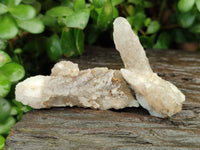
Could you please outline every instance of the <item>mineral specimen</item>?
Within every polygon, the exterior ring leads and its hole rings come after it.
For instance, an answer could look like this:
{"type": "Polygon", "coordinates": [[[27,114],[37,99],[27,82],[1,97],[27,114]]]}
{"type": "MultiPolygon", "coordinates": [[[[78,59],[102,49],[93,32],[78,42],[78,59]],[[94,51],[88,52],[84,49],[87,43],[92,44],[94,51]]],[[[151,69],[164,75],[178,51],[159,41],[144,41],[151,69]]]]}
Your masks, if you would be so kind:
{"type": "Polygon", "coordinates": [[[115,45],[117,50],[119,51],[125,66],[125,69],[121,69],[121,72],[125,80],[129,83],[136,94],[136,98],[141,106],[148,110],[151,115],[159,117],[167,117],[172,115],[182,110],[182,104],[185,100],[185,96],[180,92],[176,86],[169,82],[164,80],[157,76],[157,74],[152,71],[144,50],[138,38],[134,33],[130,25],[126,19],[122,17],[118,17],[114,22],[114,33],[113,33],[115,45]]]}
{"type": "Polygon", "coordinates": [[[79,71],[78,65],[73,63],[69,61],[61,61],[52,68],[52,72],[51,76],[42,76],[40,75],[29,78],[20,83],[16,87],[16,99],[26,105],[28,105],[36,109],[53,107],[70,106],[91,107],[89,108],[101,109],[103,110],[112,108],[119,109],[126,107],[137,107],[140,105],[138,103],[132,95],[131,91],[128,87],[121,74],[119,70],[110,70],[106,68],[96,68],[79,71]]]}
{"type": "Polygon", "coordinates": [[[79,71],[78,65],[68,61],[62,61],[58,63],[52,68],[52,72],[50,76],[44,76],[40,75],[28,78],[22,82],[17,84],[15,93],[16,95],[16,100],[37,109],[44,108],[66,106],[74,106],[87,107],[104,110],[112,108],[117,109],[128,107],[138,107],[140,105],[149,111],[151,115],[159,117],[167,117],[179,112],[182,108],[182,104],[185,100],[185,96],[180,92],[176,86],[169,82],[164,80],[158,76],[152,70],[145,52],[138,38],[132,30],[130,25],[126,19],[119,16],[114,22],[114,31],[113,35],[116,48],[119,52],[124,63],[126,69],[116,70],[111,70],[107,68],[96,68],[79,71]],[[129,86],[130,85],[135,94],[137,101],[135,99],[129,86]],[[126,82],[127,81],[129,85],[126,82]]]}

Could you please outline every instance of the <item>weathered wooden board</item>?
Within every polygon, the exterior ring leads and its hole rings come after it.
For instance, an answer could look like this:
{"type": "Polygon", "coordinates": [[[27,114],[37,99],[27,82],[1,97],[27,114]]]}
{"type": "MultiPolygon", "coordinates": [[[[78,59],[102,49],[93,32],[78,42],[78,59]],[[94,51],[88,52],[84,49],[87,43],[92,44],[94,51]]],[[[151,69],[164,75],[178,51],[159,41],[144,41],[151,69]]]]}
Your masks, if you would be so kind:
{"type": "MultiPolygon", "coordinates": [[[[22,150],[69,150],[100,150],[104,149],[121,150],[128,150],[137,149],[135,150],[153,149],[165,150],[172,149],[180,150],[191,149],[200,149],[200,53],[191,53],[167,50],[148,50],[147,53],[154,71],[164,78],[172,82],[180,88],[186,96],[187,98],[182,111],[170,118],[162,119],[150,116],[143,108],[128,108],[121,110],[110,110],[104,111],[79,108],[58,108],[38,110],[33,110],[24,115],[21,121],[16,124],[12,129],[7,139],[5,149],[22,150]]],[[[99,66],[106,66],[115,69],[119,69],[123,66],[118,52],[112,49],[105,49],[94,47],[88,47],[86,54],[72,61],[79,63],[80,68],[85,68],[99,66]]]]}

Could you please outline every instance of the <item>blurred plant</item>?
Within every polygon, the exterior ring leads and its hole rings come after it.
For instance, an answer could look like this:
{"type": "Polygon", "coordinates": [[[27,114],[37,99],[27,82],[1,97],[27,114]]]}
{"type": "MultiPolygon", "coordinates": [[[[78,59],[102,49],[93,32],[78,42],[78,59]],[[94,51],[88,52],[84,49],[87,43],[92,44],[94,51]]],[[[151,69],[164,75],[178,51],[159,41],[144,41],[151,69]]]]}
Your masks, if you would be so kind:
{"type": "MultiPolygon", "coordinates": [[[[20,4],[21,2],[21,0],[1,0],[0,7],[0,38],[3,39],[10,39],[14,38],[17,34],[20,35],[24,34],[23,33],[22,29],[31,33],[40,33],[44,30],[44,26],[42,22],[37,18],[36,17],[36,10],[33,6],[25,4],[20,4]]],[[[28,0],[24,1],[25,2],[28,0]]]]}
{"type": "Polygon", "coordinates": [[[132,26],[134,31],[139,35],[141,41],[145,48],[157,48],[161,49],[174,48],[179,48],[175,46],[182,44],[191,42],[196,45],[197,44],[196,49],[200,46],[197,43],[199,40],[200,36],[200,0],[179,0],[175,1],[169,0],[158,1],[154,0],[129,0],[125,3],[123,3],[124,8],[124,13],[128,20],[132,26]]]}
{"type": "Polygon", "coordinates": [[[6,137],[10,129],[15,123],[16,121],[20,120],[24,112],[28,112],[31,108],[27,106],[24,106],[20,103],[14,100],[14,89],[17,82],[24,77],[25,73],[24,67],[17,63],[12,61],[11,57],[5,52],[1,50],[0,51],[0,149],[2,149],[4,145],[4,141],[5,141],[4,137],[6,137]]]}
{"type": "Polygon", "coordinates": [[[85,40],[85,32],[86,34],[86,40],[89,44],[93,44],[97,39],[99,34],[104,31],[108,29],[111,25],[113,18],[117,17],[119,13],[115,6],[119,5],[123,0],[92,0],[86,3],[85,0],[75,0],[73,1],[63,0],[58,6],[45,10],[45,15],[43,15],[42,19],[44,23],[47,27],[47,29],[51,35],[47,42],[47,53],[49,57],[52,61],[56,61],[63,54],[68,57],[80,55],[83,53],[85,40]]]}
{"type": "MultiPolygon", "coordinates": [[[[16,83],[26,76],[38,74],[48,74],[47,70],[50,70],[52,64],[58,60],[61,56],[74,57],[83,54],[85,44],[98,44],[102,45],[108,42],[112,43],[112,23],[113,19],[119,16],[126,17],[130,23],[134,31],[139,37],[142,43],[145,48],[158,48],[160,49],[175,48],[186,45],[190,49],[196,50],[199,46],[198,42],[200,39],[200,0],[164,0],[160,1],[154,0],[48,0],[44,1],[40,0],[0,0],[0,134],[6,136],[11,126],[20,119],[24,112],[26,112],[31,109],[14,100],[14,91],[16,83]]],[[[4,138],[0,135],[0,149],[4,142],[4,138]]]]}
{"type": "Polygon", "coordinates": [[[2,150],[4,147],[5,143],[3,142],[5,142],[5,138],[4,137],[0,135],[0,150],[2,150]]]}

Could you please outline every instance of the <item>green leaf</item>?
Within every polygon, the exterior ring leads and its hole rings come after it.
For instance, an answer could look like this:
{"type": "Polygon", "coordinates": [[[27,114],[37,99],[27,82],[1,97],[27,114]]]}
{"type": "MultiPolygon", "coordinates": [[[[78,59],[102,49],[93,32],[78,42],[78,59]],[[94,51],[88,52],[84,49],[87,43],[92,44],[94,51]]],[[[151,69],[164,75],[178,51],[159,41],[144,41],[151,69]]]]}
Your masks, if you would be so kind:
{"type": "MultiPolygon", "coordinates": [[[[17,106],[18,109],[17,110],[14,110],[15,112],[13,112],[14,113],[16,114],[16,111],[19,113],[21,112],[27,112],[33,109],[30,106],[25,106],[25,105],[23,105],[21,102],[17,101],[14,99],[12,100],[12,102],[15,105],[14,107],[17,106]]],[[[12,110],[11,111],[12,111],[12,110]]],[[[12,113],[12,112],[11,113],[12,113]]]]}
{"type": "Polygon", "coordinates": [[[157,35],[154,34],[150,36],[139,36],[139,38],[141,42],[145,49],[146,48],[152,48],[154,43],[155,43],[155,36],[157,35]]]}
{"type": "Polygon", "coordinates": [[[128,17],[130,17],[134,16],[135,12],[135,9],[133,5],[127,5],[126,8],[126,12],[128,13],[128,17]]]}
{"type": "Polygon", "coordinates": [[[21,108],[21,111],[25,112],[25,113],[33,109],[29,106],[24,106],[24,104],[21,108]]]}
{"type": "Polygon", "coordinates": [[[4,0],[5,4],[10,7],[19,5],[20,4],[22,0],[4,0]]]}
{"type": "Polygon", "coordinates": [[[144,24],[147,28],[149,26],[152,20],[150,19],[152,18],[146,18],[144,22],[144,24]]]}
{"type": "Polygon", "coordinates": [[[185,33],[184,31],[186,30],[178,29],[180,28],[172,30],[172,37],[173,37],[175,42],[179,43],[183,43],[186,42],[185,33]]]}
{"type": "Polygon", "coordinates": [[[30,20],[17,20],[17,23],[19,27],[31,33],[36,34],[41,33],[43,32],[45,27],[44,26],[42,22],[43,21],[38,20],[40,19],[34,18],[30,20]]]}
{"type": "MultiPolygon", "coordinates": [[[[96,13],[96,16],[94,17],[98,17],[98,15],[100,15],[102,8],[96,8],[94,9],[96,13]]],[[[96,20],[97,20],[97,19],[96,18],[96,20]]]]}
{"type": "Polygon", "coordinates": [[[7,134],[12,126],[16,123],[15,119],[13,119],[15,118],[10,116],[4,123],[0,123],[0,134],[7,134]]]}
{"type": "Polygon", "coordinates": [[[119,16],[119,12],[117,8],[115,7],[113,7],[113,18],[117,18],[119,16]]]}
{"type": "Polygon", "coordinates": [[[35,0],[21,0],[23,1],[23,3],[28,4],[32,4],[37,1],[35,0]]]}
{"type": "Polygon", "coordinates": [[[154,4],[150,1],[144,1],[144,8],[151,8],[153,5],[154,4]]]}
{"type": "Polygon", "coordinates": [[[23,78],[25,74],[25,70],[24,70],[23,66],[20,65],[16,63],[8,63],[6,64],[0,68],[0,72],[2,73],[7,77],[8,77],[11,82],[15,82],[18,81],[23,78]]]}
{"type": "Polygon", "coordinates": [[[130,25],[132,26],[134,18],[133,16],[129,16],[126,18],[130,25]]]}
{"type": "Polygon", "coordinates": [[[6,100],[5,99],[0,97],[0,123],[5,121],[10,115],[11,109],[10,103],[6,100]]]}
{"type": "Polygon", "coordinates": [[[11,59],[9,55],[3,51],[0,50],[0,67],[1,67],[7,63],[11,61],[11,59]]]}
{"type": "Polygon", "coordinates": [[[166,32],[162,32],[159,36],[157,41],[155,45],[154,44],[153,48],[158,49],[168,49],[171,42],[171,39],[168,33],[166,32]]]}
{"type": "Polygon", "coordinates": [[[100,8],[96,8],[92,10],[91,10],[90,14],[90,18],[91,18],[93,22],[97,22],[98,14],[98,9],[100,8]]]}
{"type": "Polygon", "coordinates": [[[196,17],[196,14],[192,13],[188,13],[190,12],[186,13],[183,13],[178,16],[178,20],[180,24],[183,28],[187,28],[191,26],[194,22],[196,17]]]}
{"type": "Polygon", "coordinates": [[[119,5],[121,3],[125,1],[123,0],[111,0],[113,6],[119,5]]]}
{"type": "Polygon", "coordinates": [[[198,34],[200,33],[200,24],[195,24],[194,26],[190,27],[189,31],[190,29],[190,32],[198,34]]]}
{"type": "Polygon", "coordinates": [[[22,116],[23,116],[23,112],[20,111],[16,118],[17,121],[21,120],[22,116]]]}
{"type": "Polygon", "coordinates": [[[5,39],[10,39],[16,36],[18,32],[18,29],[14,22],[10,17],[6,16],[0,16],[0,38],[5,39]]]}
{"type": "Polygon", "coordinates": [[[22,0],[11,0],[13,1],[15,5],[19,5],[20,4],[22,0]]]}
{"type": "Polygon", "coordinates": [[[85,0],[76,0],[74,6],[75,11],[77,11],[81,9],[84,9],[86,5],[85,2],[85,0]]]}
{"type": "Polygon", "coordinates": [[[46,12],[46,15],[54,17],[65,16],[70,16],[73,12],[73,10],[65,6],[56,6],[58,7],[54,7],[46,12]]]}
{"type": "Polygon", "coordinates": [[[0,15],[6,13],[8,10],[7,6],[1,3],[0,4],[0,15]]]}
{"type": "Polygon", "coordinates": [[[6,47],[8,43],[8,41],[4,39],[0,39],[0,50],[4,50],[6,47]]]}
{"type": "Polygon", "coordinates": [[[83,29],[85,28],[89,20],[90,13],[89,9],[82,9],[84,10],[80,10],[76,12],[75,12],[67,18],[67,22],[66,23],[67,27],[69,27],[83,29]]]}
{"type": "Polygon", "coordinates": [[[64,28],[62,32],[61,39],[61,47],[63,52],[65,56],[69,57],[73,56],[77,56],[78,54],[75,43],[75,40],[74,33],[73,29],[68,28],[64,28]]]}
{"type": "Polygon", "coordinates": [[[39,14],[41,10],[42,6],[43,5],[39,2],[35,1],[35,2],[31,4],[35,9],[36,10],[36,14],[42,15],[40,14],[39,14]]]}
{"type": "Polygon", "coordinates": [[[57,17],[57,24],[62,27],[62,26],[65,27],[66,26],[67,18],[68,17],[57,17]]]}
{"type": "Polygon", "coordinates": [[[34,18],[36,15],[36,10],[34,9],[35,8],[29,5],[19,5],[14,7],[13,7],[9,10],[12,15],[13,16],[18,19],[21,20],[26,20],[34,18]]]}
{"type": "Polygon", "coordinates": [[[47,53],[49,57],[52,61],[57,61],[62,55],[62,51],[60,43],[60,40],[57,34],[55,34],[51,36],[47,41],[47,53]]]}
{"type": "Polygon", "coordinates": [[[112,4],[110,0],[106,0],[106,1],[98,17],[97,23],[99,27],[103,30],[105,30],[109,25],[112,21],[113,19],[113,9],[112,4]]]}
{"type": "Polygon", "coordinates": [[[14,51],[15,54],[21,54],[23,52],[21,48],[16,48],[14,51]]]}
{"type": "Polygon", "coordinates": [[[84,48],[84,37],[85,39],[84,32],[83,31],[79,29],[75,29],[75,34],[76,42],[76,46],[77,50],[80,55],[83,54],[84,48]]]}
{"type": "Polygon", "coordinates": [[[131,3],[137,5],[142,4],[144,0],[128,0],[128,3],[131,3]]]}
{"type": "Polygon", "coordinates": [[[195,3],[195,0],[179,0],[178,5],[178,9],[182,12],[187,12],[191,10],[195,3]]]}
{"type": "Polygon", "coordinates": [[[43,24],[47,26],[55,26],[57,23],[57,18],[45,15],[46,16],[42,16],[41,21],[42,19],[43,24]]]}
{"type": "Polygon", "coordinates": [[[20,110],[18,107],[14,106],[12,106],[11,109],[10,115],[14,116],[18,114],[19,114],[20,110]]]}
{"type": "Polygon", "coordinates": [[[61,4],[62,6],[66,6],[72,9],[74,8],[74,0],[61,0],[61,4]]]}
{"type": "Polygon", "coordinates": [[[145,14],[141,13],[137,13],[134,17],[132,24],[132,25],[136,31],[137,31],[141,28],[144,23],[146,17],[145,14]]]}
{"type": "Polygon", "coordinates": [[[4,148],[5,144],[5,138],[4,137],[0,135],[0,150],[2,150],[4,148]]]}
{"type": "Polygon", "coordinates": [[[152,34],[158,32],[160,28],[160,25],[158,21],[152,21],[147,28],[147,34],[152,34]]]}
{"type": "Polygon", "coordinates": [[[95,24],[89,24],[87,28],[86,27],[86,32],[85,36],[86,34],[86,39],[89,44],[94,44],[98,37],[100,33],[98,26],[95,24]]]}
{"type": "Polygon", "coordinates": [[[17,101],[14,99],[13,98],[12,103],[18,107],[20,109],[24,106],[21,102],[17,101]]]}
{"type": "Polygon", "coordinates": [[[100,8],[103,7],[103,6],[106,1],[107,0],[93,0],[93,3],[96,8],[100,8]]]}
{"type": "Polygon", "coordinates": [[[200,0],[195,0],[196,4],[196,6],[199,12],[200,12],[200,0]]]}
{"type": "Polygon", "coordinates": [[[0,97],[5,97],[9,92],[11,88],[11,83],[7,77],[1,73],[0,74],[0,97]]]}

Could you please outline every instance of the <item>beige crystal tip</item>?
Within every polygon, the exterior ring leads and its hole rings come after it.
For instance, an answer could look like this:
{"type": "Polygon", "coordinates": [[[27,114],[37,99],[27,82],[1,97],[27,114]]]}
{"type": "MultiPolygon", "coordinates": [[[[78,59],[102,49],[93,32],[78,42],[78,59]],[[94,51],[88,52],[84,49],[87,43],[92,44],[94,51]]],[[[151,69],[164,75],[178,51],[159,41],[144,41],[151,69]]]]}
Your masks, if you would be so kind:
{"type": "Polygon", "coordinates": [[[141,106],[148,110],[151,115],[159,117],[166,117],[170,116],[182,110],[182,104],[185,100],[185,96],[182,93],[176,86],[169,82],[164,80],[157,76],[157,74],[153,72],[150,66],[148,59],[142,46],[137,35],[133,31],[130,25],[126,19],[122,17],[117,17],[114,22],[114,31],[113,35],[116,48],[119,51],[125,66],[125,69],[121,69],[121,72],[125,80],[130,84],[132,89],[135,91],[137,99],[141,106]]]}
{"type": "Polygon", "coordinates": [[[140,71],[152,72],[152,70],[149,64],[149,62],[146,56],[146,54],[141,44],[140,43],[138,36],[134,34],[133,30],[132,30],[130,25],[126,19],[122,17],[117,17],[119,18],[116,18],[113,24],[114,24],[114,34],[113,32],[114,41],[116,48],[120,53],[122,59],[124,63],[126,69],[132,70],[132,69],[140,71]]]}
{"type": "Polygon", "coordinates": [[[44,108],[45,108],[45,105],[42,103],[46,100],[43,96],[43,89],[45,88],[45,84],[48,82],[49,78],[41,75],[37,75],[39,76],[36,76],[28,78],[22,82],[18,83],[16,86],[15,94],[16,96],[16,100],[21,102],[25,105],[28,105],[32,107],[37,109],[44,108]]]}

